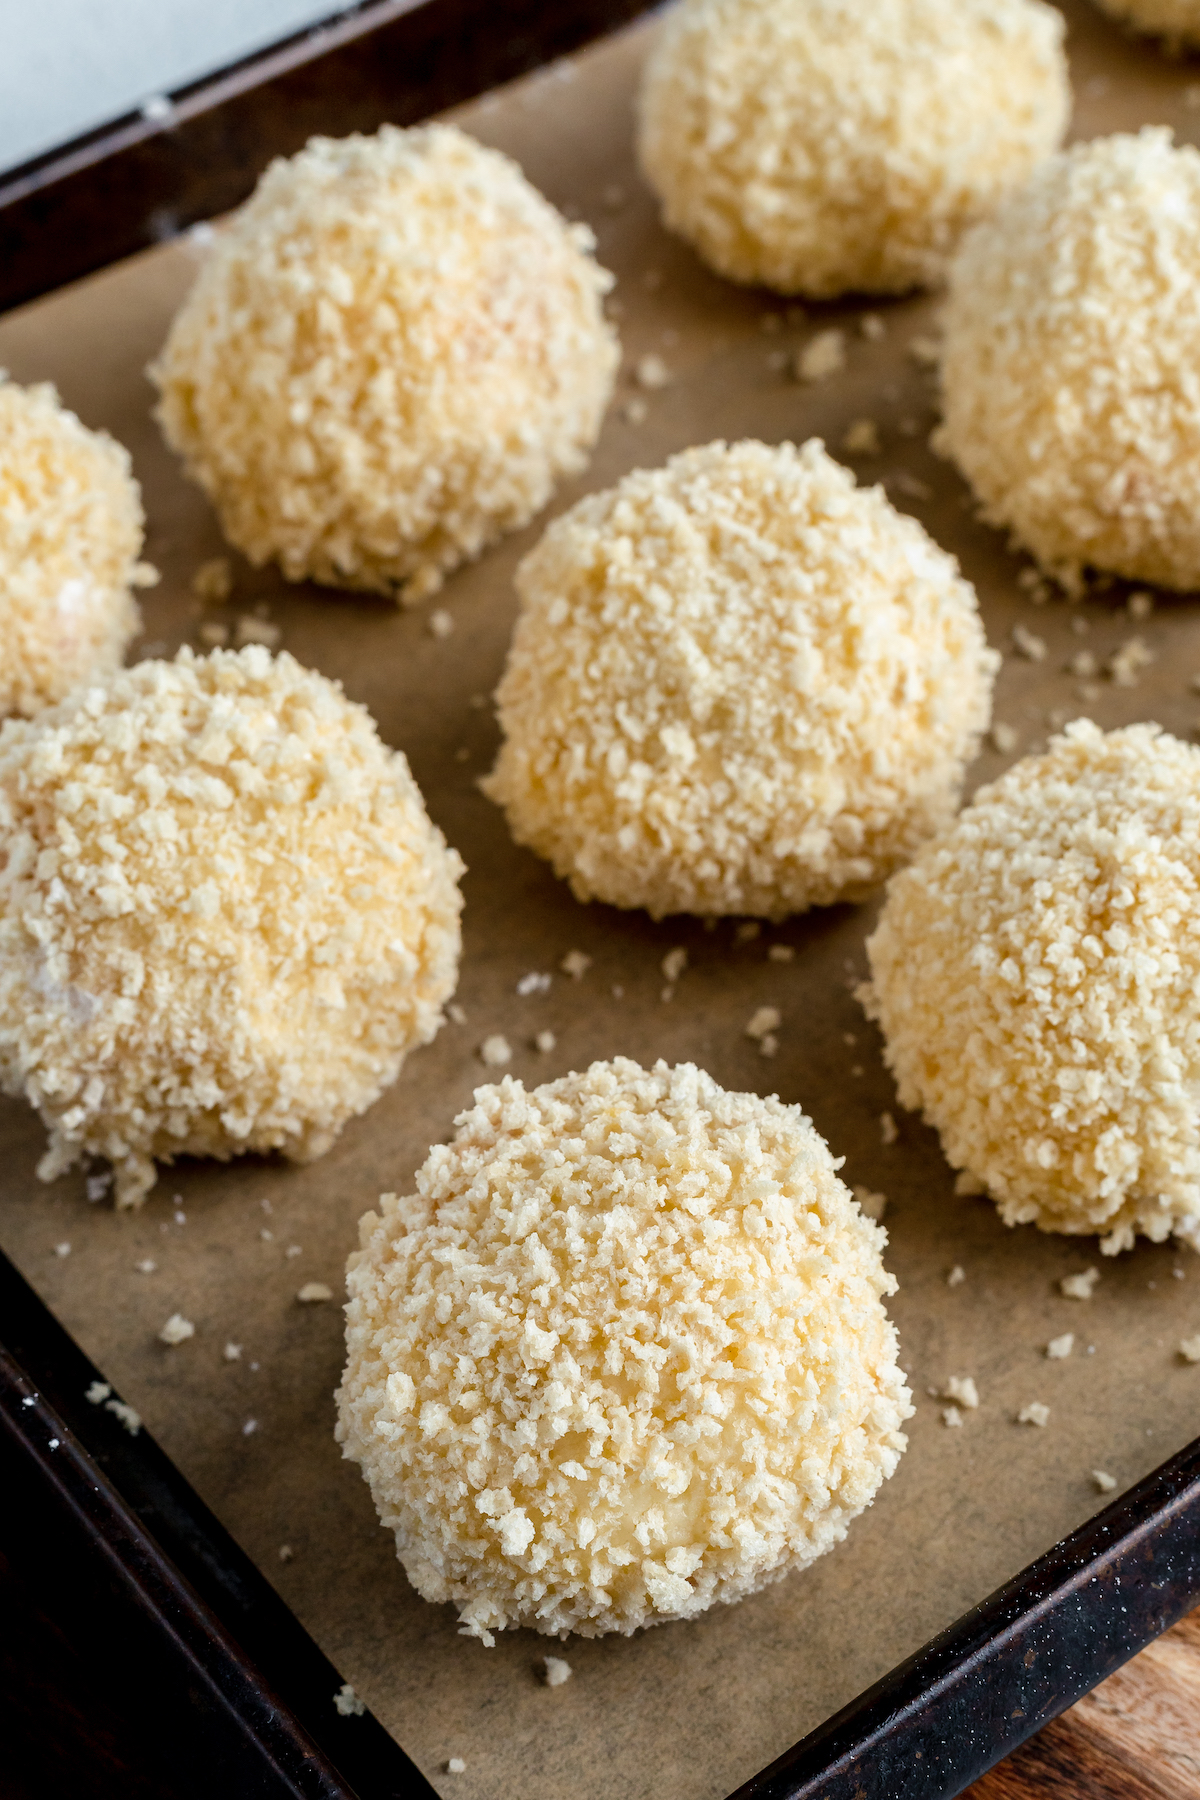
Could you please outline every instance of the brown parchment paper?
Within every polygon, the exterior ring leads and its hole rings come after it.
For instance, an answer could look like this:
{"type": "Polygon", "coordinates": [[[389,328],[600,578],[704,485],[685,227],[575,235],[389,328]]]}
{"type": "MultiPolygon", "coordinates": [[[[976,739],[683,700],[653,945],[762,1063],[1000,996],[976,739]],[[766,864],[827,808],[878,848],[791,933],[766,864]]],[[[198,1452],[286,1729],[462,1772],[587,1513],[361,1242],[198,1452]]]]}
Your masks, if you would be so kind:
{"type": "MultiPolygon", "coordinates": [[[[735,922],[664,921],[579,904],[537,859],[511,845],[502,817],[476,790],[497,741],[489,703],[515,614],[510,577],[544,519],[454,577],[436,602],[453,616],[452,636],[434,637],[429,613],[285,583],[235,560],[234,600],[210,618],[266,612],[292,654],[342,681],[408,756],[434,817],[468,862],[460,1024],[411,1059],[396,1087],[317,1164],[300,1170],[267,1160],[165,1168],[144,1212],[121,1216],[87,1199],[80,1171],[45,1188],[33,1174],[43,1133],[22,1104],[0,1105],[0,1240],[398,1740],[444,1792],[472,1798],[717,1800],[1101,1505],[1089,1472],[1102,1467],[1126,1486],[1200,1431],[1200,1371],[1179,1359],[1178,1340],[1200,1330],[1200,1260],[1164,1246],[1103,1260],[1095,1243],[1004,1229],[986,1201],[956,1199],[933,1133],[897,1109],[876,1038],[851,997],[875,907],[834,907],[739,941],[735,922]],[[560,1647],[527,1632],[505,1635],[491,1652],[457,1635],[453,1609],[426,1606],[409,1588],[356,1469],[341,1462],[331,1434],[342,1337],[338,1303],[300,1306],[295,1294],[310,1279],[340,1287],[358,1216],[387,1188],[409,1190],[414,1169],[486,1075],[477,1048],[494,1031],[514,1045],[512,1072],[533,1083],[607,1055],[697,1060],[725,1084],[802,1102],[846,1162],[845,1178],[888,1194],[889,1263],[902,1283],[893,1308],[918,1405],[901,1470],[835,1554],[751,1601],[636,1637],[567,1644],[574,1679],[552,1691],[535,1678],[540,1655],[560,1647]],[[954,1374],[975,1376],[983,1403],[952,1431],[926,1392],[954,1374]],[[743,1026],[764,1002],[783,1012],[778,1056],[764,1061],[743,1026]],[[1094,1263],[1103,1277],[1090,1303],[1061,1298],[1057,1280],[1094,1263]],[[155,1334],[176,1309],[196,1322],[195,1338],[171,1350],[155,1334]],[[675,944],[688,948],[688,970],[665,1001],[660,961],[675,944]],[[1016,1424],[1016,1410],[1033,1399],[1051,1407],[1045,1430],[1016,1424]],[[550,992],[520,999],[515,984],[528,972],[552,972],[550,992]],[[1047,1339],[1070,1329],[1077,1345],[1067,1361],[1046,1361],[1047,1339]],[[595,959],[582,981],[559,972],[571,948],[595,959]],[[795,946],[791,965],[768,961],[769,942],[795,946]],[[533,1034],[549,1027],[559,1047],[539,1056],[533,1034]],[[884,1142],[884,1112],[896,1111],[897,1140],[884,1142]],[[464,1775],[440,1773],[451,1755],[465,1759],[464,1775]]],[[[1200,722],[1200,605],[1164,595],[1144,623],[1130,619],[1125,589],[1037,607],[1016,580],[1023,563],[975,519],[962,482],[926,448],[936,409],[932,380],[908,346],[933,328],[936,301],[879,304],[887,336],[869,343],[857,327],[862,306],[798,310],[720,282],[663,233],[631,159],[632,92],[653,25],[634,29],[458,114],[469,130],[513,153],[556,204],[594,224],[615,289],[627,369],[590,469],[554,505],[711,437],[824,438],[835,451],[855,418],[879,422],[884,454],[857,466],[958,554],[978,589],[991,642],[1007,652],[995,710],[1027,751],[1065,720],[1088,712],[1106,726],[1153,717],[1185,736],[1200,722]],[[1102,681],[1087,700],[1064,664],[1082,648],[1103,660],[1137,634],[1156,658],[1133,688],[1102,681]],[[780,364],[830,322],[847,328],[847,369],[818,386],[800,386],[780,364]],[[667,363],[671,385],[643,391],[631,371],[648,351],[667,363]],[[1011,653],[1017,621],[1046,643],[1040,662],[1011,653]]],[[[150,520],[147,551],[165,579],[145,600],[144,656],[200,640],[191,574],[223,546],[211,512],[159,440],[143,369],[194,274],[196,251],[180,243],[147,254],[0,322],[0,362],[22,381],[51,377],[88,424],[106,426],[131,448],[150,520]]],[[[1199,70],[1127,37],[1078,0],[1068,6],[1080,136],[1163,121],[1196,138],[1199,70]]],[[[987,748],[969,784],[993,777],[1009,759],[987,748]]]]}

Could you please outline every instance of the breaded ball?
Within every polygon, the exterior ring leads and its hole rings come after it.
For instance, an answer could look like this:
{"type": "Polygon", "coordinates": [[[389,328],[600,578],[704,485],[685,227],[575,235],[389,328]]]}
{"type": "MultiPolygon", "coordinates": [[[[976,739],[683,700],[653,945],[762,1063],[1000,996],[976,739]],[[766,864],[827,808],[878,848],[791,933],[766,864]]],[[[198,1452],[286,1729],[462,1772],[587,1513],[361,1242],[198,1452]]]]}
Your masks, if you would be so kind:
{"type": "Polygon", "coordinates": [[[58,700],[79,683],[117,667],[141,623],[130,589],[156,577],[138,561],[143,541],[143,512],[128,452],[105,432],[89,430],[62,405],[50,383],[23,388],[0,373],[0,714],[30,715],[58,700]]]}
{"type": "Polygon", "coordinates": [[[517,572],[521,609],[506,670],[497,693],[504,743],[484,790],[505,809],[514,837],[548,859],[578,897],[666,913],[784,915],[863,894],[951,818],[965,769],[988,722],[996,657],[986,646],[972,587],[916,521],[895,511],[880,489],[864,490],[812,440],[803,446],[717,443],[683,452],[658,471],[637,471],[557,519],[517,572]]]}
{"type": "Polygon", "coordinates": [[[387,125],[372,137],[314,138],[297,157],[272,162],[252,197],[220,235],[152,370],[162,396],[159,416],[166,434],[217,507],[226,536],[256,564],[277,560],[285,576],[418,599],[436,590],[444,574],[538,512],[561,477],[579,472],[600,429],[620,352],[601,305],[612,279],[594,262],[588,228],[566,223],[509,159],[445,125],[402,130],[387,125]]]}
{"type": "Polygon", "coordinates": [[[1082,720],[978,794],[951,829],[892,881],[877,930],[867,945],[873,982],[863,997],[881,1025],[903,1105],[920,1109],[940,1133],[948,1161],[964,1173],[963,1191],[989,1191],[1006,1222],[1073,1234],[1105,1233],[1105,1251],[1128,1249],[1138,1232],[1160,1242],[1172,1233],[1200,1250],[1200,761],[1200,750],[1145,724],[1106,734],[1082,720]]]}
{"type": "Polygon", "coordinates": [[[346,701],[338,685],[257,646],[198,658],[184,648],[172,663],[145,661],[0,734],[0,825],[7,855],[0,877],[0,1081],[35,1105],[51,1135],[39,1173],[49,1181],[87,1153],[113,1162],[118,1205],[137,1205],[155,1181],[155,1161],[278,1149],[297,1162],[315,1157],[396,1078],[408,1049],[432,1039],[457,976],[460,861],[430,822],[404,757],[384,747],[365,708],[346,701]]]}
{"type": "Polygon", "coordinates": [[[1200,585],[1200,153],[1190,146],[1174,148],[1165,128],[1079,144],[1041,168],[1022,191],[966,239],[954,263],[946,312],[943,370],[944,423],[937,440],[971,482],[990,521],[1006,527],[1046,570],[1074,588],[1086,566],[1187,591],[1200,585]]]}
{"type": "Polygon", "coordinates": [[[1098,0],[1098,4],[1111,15],[1140,31],[1164,36],[1174,44],[1200,45],[1200,0],[1098,0]]]}
{"type": "Polygon", "coordinates": [[[361,1467],[411,1583],[426,1600],[457,1604],[464,1633],[491,1645],[493,1631],[522,1624],[546,1634],[595,1636],[698,1615],[716,1601],[735,1602],[832,1549],[897,1465],[911,1408],[883,1298],[897,1288],[880,1261],[887,1235],[858,1210],[824,1141],[798,1106],[724,1090],[701,1069],[616,1059],[528,1091],[513,1077],[478,1090],[451,1143],[432,1148],[411,1197],[388,1196],[360,1222],[361,1250],[349,1258],[348,1360],[339,1397],[339,1441],[361,1467]]]}
{"type": "Polygon", "coordinates": [[[639,153],[645,173],[662,201],[666,224],[691,242],[717,272],[738,281],[823,299],[849,291],[892,293],[938,284],[957,237],[1061,143],[1071,106],[1060,13],[1040,0],[684,0],[668,14],[646,68],[640,99],[639,153]]]}

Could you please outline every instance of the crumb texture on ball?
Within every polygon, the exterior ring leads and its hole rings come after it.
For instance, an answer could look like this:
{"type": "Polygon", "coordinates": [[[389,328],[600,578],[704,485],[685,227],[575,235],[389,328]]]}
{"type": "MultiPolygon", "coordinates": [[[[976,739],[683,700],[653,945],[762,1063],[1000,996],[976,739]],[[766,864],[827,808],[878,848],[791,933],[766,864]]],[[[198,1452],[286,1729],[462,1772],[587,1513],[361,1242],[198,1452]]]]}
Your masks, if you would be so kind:
{"type": "Polygon", "coordinates": [[[277,559],[286,577],[419,598],[436,590],[446,572],[529,519],[547,502],[558,479],[581,470],[600,429],[620,352],[601,305],[612,279],[594,262],[588,228],[567,224],[508,158],[446,125],[401,130],[387,125],[372,137],[314,138],[297,157],[272,162],[251,199],[220,234],[152,372],[161,392],[160,419],[168,439],[216,505],[226,536],[256,564],[277,559]]]}
{"type": "Polygon", "coordinates": [[[867,944],[871,973],[866,1008],[881,1024],[901,1101],[937,1127],[949,1162],[984,1185],[1009,1224],[1032,1222],[1045,1231],[1106,1234],[1103,1249],[1128,1249],[1138,1233],[1160,1242],[1173,1233],[1200,1250],[1200,854],[1200,750],[1145,724],[1108,733],[1082,720],[978,794],[949,831],[892,881],[878,928],[867,944]]]}
{"type": "Polygon", "coordinates": [[[131,589],[147,571],[138,562],[143,540],[143,508],[127,451],[105,432],[88,430],[61,402],[50,383],[23,388],[0,373],[0,715],[31,715],[62,698],[78,683],[117,667],[141,623],[131,589]]]}
{"type": "Polygon", "coordinates": [[[172,663],[144,661],[27,722],[9,722],[0,733],[0,820],[7,856],[0,878],[0,1080],[35,1105],[51,1136],[39,1173],[50,1180],[87,1153],[112,1160],[119,1204],[138,1204],[155,1180],[155,1160],[278,1149],[297,1161],[322,1154],[350,1116],[363,1112],[397,1076],[407,1049],[432,1039],[457,973],[460,861],[430,822],[404,757],[381,744],[371,718],[332,682],[258,646],[198,658],[185,648],[172,663]]]}
{"type": "Polygon", "coordinates": [[[349,1259],[348,1347],[337,1431],[346,1455],[360,1464],[410,1580],[426,1600],[457,1603],[464,1631],[487,1642],[506,1625],[593,1636],[697,1615],[715,1601],[736,1601],[833,1547],[897,1465],[911,1408],[882,1299],[897,1286],[880,1261],[887,1234],[859,1212],[823,1140],[797,1106],[725,1090],[694,1065],[642,1067],[621,1058],[528,1091],[513,1077],[478,1090],[451,1143],[432,1148],[411,1197],[388,1196],[360,1222],[361,1250],[349,1259]]]}
{"type": "Polygon", "coordinates": [[[1098,4],[1108,13],[1139,31],[1163,36],[1175,44],[1200,45],[1200,0],[1098,0],[1098,4]]]}
{"type": "Polygon", "coordinates": [[[1051,573],[1074,588],[1086,566],[1186,591],[1200,586],[1200,157],[1192,146],[1173,147],[1169,130],[1148,128],[1081,144],[1040,168],[1022,191],[967,237],[953,265],[946,309],[942,378],[944,421],[937,440],[971,482],[990,521],[1005,527],[1051,573]]]}
{"type": "Polygon", "coordinates": [[[683,452],[658,471],[633,471],[613,489],[589,496],[553,524],[517,572],[521,610],[497,700],[504,741],[485,791],[505,809],[515,839],[546,857],[579,897],[665,914],[755,914],[773,918],[867,892],[952,816],[965,769],[988,722],[995,656],[987,649],[972,588],[917,522],[895,511],[880,489],[864,490],[813,440],[803,446],[717,443],[683,452]]]}
{"type": "Polygon", "coordinates": [[[1060,144],[1071,109],[1061,14],[1039,0],[685,0],[669,13],[646,67],[640,98],[639,154],[669,226],[690,241],[716,271],[734,280],[822,299],[849,291],[900,292],[941,282],[948,255],[961,233],[1060,144]]]}

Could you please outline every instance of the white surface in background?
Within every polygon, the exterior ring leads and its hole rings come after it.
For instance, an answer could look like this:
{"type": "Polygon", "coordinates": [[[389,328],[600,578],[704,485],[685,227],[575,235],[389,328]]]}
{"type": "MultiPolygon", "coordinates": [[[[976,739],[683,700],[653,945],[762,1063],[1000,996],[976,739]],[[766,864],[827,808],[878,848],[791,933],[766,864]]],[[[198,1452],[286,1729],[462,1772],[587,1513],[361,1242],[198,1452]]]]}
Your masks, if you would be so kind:
{"type": "Polygon", "coordinates": [[[296,31],[340,11],[339,0],[0,0],[0,170],[9,168],[296,31]]]}

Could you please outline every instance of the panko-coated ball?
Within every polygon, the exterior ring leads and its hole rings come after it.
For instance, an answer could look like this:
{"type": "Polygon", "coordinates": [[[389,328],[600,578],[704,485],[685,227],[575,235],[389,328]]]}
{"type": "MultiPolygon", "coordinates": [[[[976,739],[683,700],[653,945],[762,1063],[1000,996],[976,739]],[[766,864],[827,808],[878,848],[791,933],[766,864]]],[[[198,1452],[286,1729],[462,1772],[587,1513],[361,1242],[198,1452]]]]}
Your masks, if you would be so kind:
{"type": "Polygon", "coordinates": [[[1008,1224],[1032,1222],[1045,1231],[1105,1235],[1103,1250],[1130,1248],[1138,1232],[1160,1242],[1173,1233],[1200,1250],[1200,749],[1143,724],[1108,733],[1083,720],[978,793],[951,829],[892,881],[879,925],[867,945],[872,983],[864,992],[869,1013],[880,1021],[902,1104],[923,1110],[969,1190],[986,1188],[1008,1224]]]}
{"type": "Polygon", "coordinates": [[[437,589],[444,574],[544,507],[559,479],[582,469],[600,428],[620,353],[601,304],[612,279],[594,263],[589,229],[566,223],[508,158],[446,125],[315,140],[294,158],[272,162],[251,198],[222,233],[174,323],[155,369],[164,432],[217,507],[226,536],[257,565],[275,558],[287,577],[420,599],[437,589]]]}
{"type": "Polygon", "coordinates": [[[1098,0],[1098,4],[1108,13],[1140,31],[1165,37],[1174,44],[1200,45],[1200,0],[1098,0]]]}
{"type": "Polygon", "coordinates": [[[1175,148],[1165,128],[1079,144],[1040,168],[1023,190],[966,238],[951,271],[942,369],[944,421],[937,440],[970,481],[992,522],[1005,527],[1048,571],[1074,587],[1087,566],[1176,589],[1200,588],[1200,153],[1191,146],[1175,148]]]}
{"type": "Polygon", "coordinates": [[[0,374],[0,714],[30,715],[58,700],[79,683],[117,667],[141,623],[130,587],[155,579],[154,572],[138,562],[143,540],[143,512],[128,452],[105,432],[89,430],[61,404],[51,384],[20,387],[0,374]]]}
{"type": "Polygon", "coordinates": [[[198,658],[184,648],[172,663],[147,661],[76,694],[32,723],[10,722],[0,733],[0,823],[7,857],[0,875],[0,1081],[35,1105],[51,1135],[39,1172],[48,1181],[88,1153],[113,1162],[118,1204],[138,1204],[155,1181],[155,1161],[278,1149],[295,1161],[314,1158],[396,1078],[408,1050],[433,1038],[458,971],[461,862],[430,822],[404,757],[384,747],[365,708],[347,701],[336,684],[258,646],[198,658]]]}
{"type": "Polygon", "coordinates": [[[487,1643],[509,1625],[590,1637],[698,1615],[716,1601],[735,1602],[835,1546],[897,1465],[911,1408],[883,1298],[897,1286],[880,1261],[887,1235],[858,1210],[825,1143],[797,1105],[726,1091],[699,1068],[616,1060],[528,1091],[513,1077],[478,1090],[451,1143],[432,1148],[411,1197],[389,1195],[360,1221],[361,1250],[349,1259],[348,1358],[340,1394],[338,1435],[346,1456],[359,1463],[409,1579],[425,1600],[456,1603],[465,1632],[487,1643]]]}
{"type": "Polygon", "coordinates": [[[591,495],[554,523],[517,572],[522,607],[497,700],[504,741],[484,790],[505,809],[514,837],[549,860],[578,897],[664,914],[755,914],[772,918],[865,893],[952,817],[965,769],[988,722],[996,656],[987,649],[972,587],[916,521],[895,511],[880,489],[864,490],[812,440],[802,447],[719,442],[679,454],[660,470],[631,472],[612,490],[591,495]]]}
{"type": "Polygon", "coordinates": [[[1040,0],[684,0],[669,13],[646,68],[640,99],[639,153],[646,175],[662,201],[666,224],[691,242],[717,272],[738,281],[823,299],[849,291],[900,292],[941,282],[948,255],[965,227],[983,215],[1061,142],[1071,107],[1061,15],[1040,0]]]}

